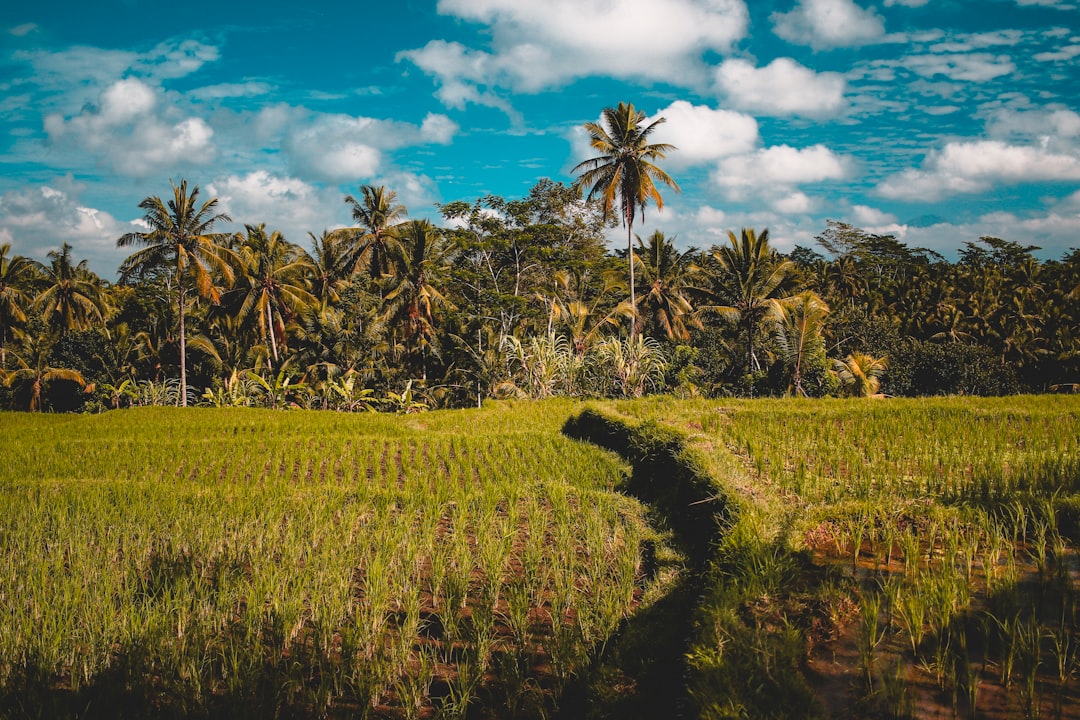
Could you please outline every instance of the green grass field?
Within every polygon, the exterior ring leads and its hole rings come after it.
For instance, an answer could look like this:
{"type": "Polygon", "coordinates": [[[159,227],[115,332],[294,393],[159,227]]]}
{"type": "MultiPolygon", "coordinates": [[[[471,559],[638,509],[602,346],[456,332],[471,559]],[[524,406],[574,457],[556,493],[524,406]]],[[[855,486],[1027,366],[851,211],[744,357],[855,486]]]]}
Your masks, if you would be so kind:
{"type": "Polygon", "coordinates": [[[583,668],[654,583],[642,574],[642,543],[656,541],[640,503],[613,491],[625,469],[615,456],[558,434],[571,404],[550,402],[401,417],[334,413],[147,409],[88,416],[2,415],[5,443],[0,482],[5,511],[0,516],[0,684],[9,714],[114,713],[108,706],[140,715],[295,715],[464,716],[466,707],[541,713],[554,709],[561,687],[583,668]]]}
{"type": "Polygon", "coordinates": [[[647,666],[651,640],[633,639],[643,617],[655,628],[682,627],[663,610],[678,573],[692,573],[692,639],[678,653],[687,658],[685,698],[672,691],[673,709],[692,717],[1079,717],[1080,634],[1077,630],[1080,521],[1080,397],[1020,397],[1003,399],[718,401],[654,399],[591,405],[626,428],[631,456],[663,439],[663,456],[640,486],[642,468],[560,431],[585,405],[568,401],[494,403],[477,410],[399,416],[242,410],[146,409],[91,416],[0,415],[5,441],[0,479],[4,510],[0,520],[0,712],[10,716],[202,716],[547,717],[558,715],[565,689],[588,680],[592,698],[575,706],[601,717],[636,691],[615,664],[647,666]],[[667,543],[684,510],[675,505],[667,518],[625,493],[682,481],[687,476],[712,487],[726,509],[703,568],[681,567],[667,543]]]}

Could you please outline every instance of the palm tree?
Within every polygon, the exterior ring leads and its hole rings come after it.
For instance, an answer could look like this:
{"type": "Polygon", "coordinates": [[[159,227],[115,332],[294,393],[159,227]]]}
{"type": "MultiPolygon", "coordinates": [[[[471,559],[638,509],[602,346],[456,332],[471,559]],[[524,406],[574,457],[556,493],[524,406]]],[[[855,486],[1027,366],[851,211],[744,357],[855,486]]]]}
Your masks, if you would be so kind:
{"type": "Polygon", "coordinates": [[[448,266],[453,248],[439,229],[427,220],[413,220],[403,225],[399,238],[400,247],[393,261],[396,272],[389,278],[390,287],[385,297],[387,304],[383,317],[391,327],[400,332],[408,349],[412,351],[428,347],[433,340],[435,328],[434,309],[438,306],[453,307],[440,288],[442,274],[448,266]]]}
{"type": "Polygon", "coordinates": [[[10,387],[18,380],[30,380],[29,411],[40,412],[42,408],[42,393],[45,384],[58,380],[72,381],[82,386],[86,385],[85,379],[77,370],[53,367],[49,363],[52,351],[59,338],[57,334],[47,330],[40,334],[31,334],[24,339],[20,353],[13,354],[20,368],[1,373],[4,384],[10,387]]]}
{"type": "Polygon", "coordinates": [[[238,249],[237,286],[231,293],[239,306],[238,319],[245,321],[253,316],[260,338],[268,345],[275,364],[279,361],[278,345],[286,345],[285,330],[286,322],[295,317],[306,307],[316,305],[319,301],[307,289],[307,281],[315,272],[310,256],[298,246],[288,242],[279,231],[267,232],[263,223],[257,226],[245,225],[247,235],[236,234],[235,239],[238,249]]]}
{"type": "Polygon", "coordinates": [[[834,360],[834,369],[848,394],[859,397],[871,397],[878,393],[880,386],[880,379],[887,369],[887,362],[885,357],[876,358],[867,354],[856,352],[850,354],[843,360],[834,360]]]}
{"type": "Polygon", "coordinates": [[[2,243],[0,247],[0,371],[6,369],[7,342],[17,337],[19,326],[26,322],[25,312],[31,301],[28,291],[32,286],[38,266],[30,259],[20,256],[9,257],[11,243],[2,243]]]}
{"type": "Polygon", "coordinates": [[[212,198],[198,205],[199,186],[195,186],[189,194],[186,179],[179,184],[171,183],[174,197],[166,203],[156,196],[145,198],[138,206],[146,211],[144,221],[150,230],[125,234],[117,241],[118,247],[145,246],[128,257],[121,266],[122,282],[135,274],[166,268],[175,273],[176,302],[178,309],[180,347],[180,405],[187,405],[186,343],[185,310],[189,294],[192,290],[200,297],[219,302],[221,290],[214,284],[214,272],[218,272],[226,283],[232,284],[233,274],[228,261],[231,253],[221,245],[222,235],[211,232],[216,223],[231,221],[228,215],[216,212],[218,199],[212,198]]]}
{"type": "Polygon", "coordinates": [[[710,254],[712,287],[705,290],[715,303],[702,309],[742,324],[746,337],[746,361],[747,373],[760,368],[754,350],[755,335],[760,322],[778,297],[785,280],[795,269],[795,264],[789,260],[781,260],[769,245],[767,229],[758,234],[752,229],[743,228],[739,237],[728,231],[729,244],[722,247],[714,247],[710,254]]]}
{"type": "Polygon", "coordinates": [[[71,254],[72,247],[64,242],[60,251],[49,251],[48,256],[51,261],[49,266],[42,266],[41,284],[44,288],[33,303],[41,310],[43,320],[52,327],[56,327],[61,335],[70,330],[85,330],[95,322],[102,322],[107,304],[105,293],[97,276],[90,271],[86,259],[76,265],[72,263],[71,254]]]}
{"type": "MultiPolygon", "coordinates": [[[[606,107],[602,113],[603,125],[591,122],[585,124],[584,129],[588,132],[591,146],[599,155],[578,164],[572,171],[582,173],[573,184],[577,188],[589,186],[588,200],[597,195],[601,197],[605,220],[615,208],[617,198],[619,216],[628,230],[628,260],[630,264],[630,307],[636,308],[632,230],[635,217],[639,210],[644,220],[644,209],[650,200],[654,201],[658,209],[663,209],[663,200],[656,185],[657,180],[680,193],[679,185],[651,161],[663,159],[668,151],[675,149],[671,144],[649,144],[649,135],[666,119],[662,117],[643,127],[646,116],[631,104],[619,103],[617,108],[606,107]]],[[[631,337],[635,334],[636,323],[631,324],[631,337]]]]}
{"type": "Polygon", "coordinates": [[[602,332],[607,326],[617,326],[620,318],[634,318],[634,311],[626,299],[611,308],[608,297],[626,289],[619,273],[610,270],[601,276],[602,283],[597,293],[589,298],[589,284],[587,272],[580,273],[568,270],[559,270],[552,275],[553,293],[551,299],[545,298],[545,303],[550,302],[548,326],[548,334],[552,334],[555,321],[561,323],[569,335],[574,353],[580,358],[601,338],[602,332]]]}
{"type": "Polygon", "coordinates": [[[358,200],[351,195],[345,196],[345,202],[351,205],[353,218],[363,232],[357,236],[355,229],[347,229],[338,232],[354,240],[352,259],[354,272],[366,265],[371,280],[377,280],[387,271],[398,242],[394,231],[407,215],[406,206],[396,203],[397,194],[383,186],[364,185],[360,187],[362,200],[358,200]]]}
{"type": "Polygon", "coordinates": [[[646,311],[637,316],[642,319],[651,319],[669,340],[690,340],[690,333],[687,325],[702,327],[701,321],[692,316],[693,309],[684,292],[697,269],[692,260],[697,252],[694,248],[680,254],[676,249],[673,242],[666,239],[662,231],[657,230],[648,239],[647,245],[638,236],[638,251],[634,254],[635,263],[640,266],[648,292],[640,301],[646,311]]]}
{"type": "Polygon", "coordinates": [[[775,305],[779,320],[777,334],[781,352],[785,360],[792,368],[792,380],[791,391],[797,396],[807,396],[802,384],[804,371],[808,360],[818,356],[824,364],[825,354],[825,345],[822,333],[825,318],[830,311],[829,306],[815,293],[809,290],[783,300],[775,305]]]}

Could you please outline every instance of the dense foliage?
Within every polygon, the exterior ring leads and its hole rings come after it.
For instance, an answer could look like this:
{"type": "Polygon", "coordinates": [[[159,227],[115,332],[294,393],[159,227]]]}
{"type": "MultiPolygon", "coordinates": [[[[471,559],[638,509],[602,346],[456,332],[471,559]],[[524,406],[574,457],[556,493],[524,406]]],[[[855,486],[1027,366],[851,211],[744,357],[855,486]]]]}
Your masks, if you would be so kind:
{"type": "Polygon", "coordinates": [[[665,391],[685,395],[991,394],[1076,389],[1080,381],[1080,250],[1056,260],[1039,259],[1036,246],[987,236],[964,242],[956,261],[832,220],[817,239],[822,253],[800,246],[784,256],[771,247],[767,230],[744,229],[719,246],[682,252],[661,232],[637,238],[633,253],[607,250],[606,233],[616,220],[602,202],[584,199],[581,188],[544,179],[519,201],[492,196],[440,205],[442,223],[412,220],[389,188],[366,186],[347,198],[357,226],[311,235],[307,248],[260,224],[225,233],[227,217],[185,182],[173,186],[168,202],[152,196],[142,202],[148,230],[118,240],[138,249],[122,264],[119,282],[107,282],[74,258],[69,244],[40,263],[0,245],[0,406],[22,409],[97,409],[158,403],[396,410],[475,404],[487,397],[568,395],[618,397],[665,391]]]}

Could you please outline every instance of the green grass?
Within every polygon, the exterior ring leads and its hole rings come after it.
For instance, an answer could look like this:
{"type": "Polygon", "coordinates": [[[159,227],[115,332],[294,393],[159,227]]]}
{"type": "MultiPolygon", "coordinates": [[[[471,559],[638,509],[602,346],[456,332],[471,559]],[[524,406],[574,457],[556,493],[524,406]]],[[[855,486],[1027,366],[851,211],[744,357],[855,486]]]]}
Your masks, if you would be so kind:
{"type": "Polygon", "coordinates": [[[401,417],[242,410],[139,409],[94,416],[3,415],[4,463],[0,470],[0,591],[5,609],[0,628],[0,698],[12,715],[104,713],[104,703],[133,715],[265,715],[275,712],[408,717],[432,713],[463,717],[468,707],[511,708],[527,715],[551,711],[563,687],[587,665],[651,585],[641,568],[642,543],[656,541],[641,504],[613,491],[626,469],[613,455],[558,434],[573,404],[547,402],[401,417]]]}
{"type": "Polygon", "coordinates": [[[697,632],[691,651],[691,688],[703,717],[789,717],[793,706],[803,715],[824,717],[850,706],[861,716],[916,717],[936,712],[978,714],[981,690],[991,689],[999,710],[1029,718],[1074,706],[1078,688],[1077,634],[1077,509],[1080,505],[1080,397],[1047,396],[992,399],[681,401],[651,399],[607,406],[637,421],[660,422],[685,434],[696,462],[738,506],[737,518],[719,540],[708,587],[697,614],[697,632]],[[846,696],[828,698],[811,667],[847,643],[860,667],[848,669],[846,696]]]}

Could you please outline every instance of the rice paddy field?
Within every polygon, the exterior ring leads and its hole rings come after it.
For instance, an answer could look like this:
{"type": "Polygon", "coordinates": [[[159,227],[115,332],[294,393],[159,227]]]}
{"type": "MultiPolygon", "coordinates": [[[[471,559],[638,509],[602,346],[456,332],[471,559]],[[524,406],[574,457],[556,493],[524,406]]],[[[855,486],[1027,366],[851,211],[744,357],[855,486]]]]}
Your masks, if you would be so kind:
{"type": "Polygon", "coordinates": [[[702,717],[887,717],[1080,718],[1080,634],[1076,625],[1080,564],[1076,549],[1080,524],[1080,397],[1044,396],[991,399],[940,399],[867,401],[638,402],[612,408],[627,417],[674,427],[686,435],[689,451],[740,510],[718,542],[690,653],[692,688],[702,717]]]}
{"type": "Polygon", "coordinates": [[[0,712],[8,716],[433,717],[543,716],[556,712],[562,688],[600,652],[606,640],[656,583],[642,568],[642,549],[658,543],[641,503],[614,491],[626,468],[613,454],[559,435],[571,404],[548,403],[398,417],[331,413],[149,408],[90,416],[0,415],[4,438],[0,478],[0,712]]]}
{"type": "Polygon", "coordinates": [[[655,701],[625,704],[638,690],[618,666],[642,666],[665,643],[633,637],[644,626],[676,636],[679,687],[663,698],[671,717],[1080,718],[1080,635],[1076,623],[1080,570],[1080,397],[1049,396],[994,399],[705,401],[659,398],[585,405],[568,401],[493,403],[481,409],[402,416],[236,410],[142,408],[90,416],[0,415],[4,441],[0,471],[0,715],[10,717],[657,717],[655,701]],[[562,434],[586,409],[625,430],[624,457],[562,434]],[[679,533],[712,511],[707,557],[700,565],[678,555],[679,533]],[[673,492],[662,510],[652,497],[683,481],[711,488],[711,500],[673,492]]]}

